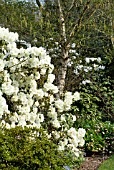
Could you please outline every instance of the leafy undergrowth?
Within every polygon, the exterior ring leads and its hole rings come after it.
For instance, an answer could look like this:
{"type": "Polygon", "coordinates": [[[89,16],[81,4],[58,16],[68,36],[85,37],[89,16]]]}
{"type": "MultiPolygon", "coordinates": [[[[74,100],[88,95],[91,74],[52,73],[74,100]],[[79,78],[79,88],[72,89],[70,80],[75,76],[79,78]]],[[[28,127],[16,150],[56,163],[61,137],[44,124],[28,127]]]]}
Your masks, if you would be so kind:
{"type": "Polygon", "coordinates": [[[100,170],[114,170],[114,153],[110,158],[103,162],[103,164],[101,164],[101,166],[97,169],[100,170]]]}

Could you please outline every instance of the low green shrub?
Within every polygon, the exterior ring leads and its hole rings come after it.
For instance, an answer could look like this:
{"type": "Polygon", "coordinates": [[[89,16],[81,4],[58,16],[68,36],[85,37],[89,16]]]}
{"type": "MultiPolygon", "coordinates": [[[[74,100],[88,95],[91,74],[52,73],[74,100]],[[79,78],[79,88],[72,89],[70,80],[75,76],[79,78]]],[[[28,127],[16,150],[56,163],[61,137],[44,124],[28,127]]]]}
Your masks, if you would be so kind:
{"type": "Polygon", "coordinates": [[[70,166],[77,163],[78,166],[79,160],[75,158],[74,158],[69,154],[66,155],[64,152],[61,152],[57,150],[57,145],[52,142],[54,141],[49,140],[41,131],[40,133],[34,129],[30,129],[26,128],[22,129],[21,127],[16,127],[16,128],[1,130],[0,133],[0,169],[9,170],[38,170],[61,170],[65,168],[62,166],[68,165],[70,166]]]}

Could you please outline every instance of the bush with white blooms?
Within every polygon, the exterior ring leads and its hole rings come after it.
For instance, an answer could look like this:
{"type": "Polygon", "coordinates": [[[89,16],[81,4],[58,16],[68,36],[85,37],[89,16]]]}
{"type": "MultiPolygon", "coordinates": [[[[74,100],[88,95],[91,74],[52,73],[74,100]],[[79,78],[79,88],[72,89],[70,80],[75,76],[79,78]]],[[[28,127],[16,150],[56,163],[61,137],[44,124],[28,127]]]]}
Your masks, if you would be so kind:
{"type": "Polygon", "coordinates": [[[55,95],[58,91],[58,87],[53,84],[55,77],[56,76],[52,73],[54,68],[53,64],[51,64],[51,60],[50,56],[46,52],[46,50],[42,47],[39,48],[35,47],[22,48],[17,47],[18,35],[17,33],[9,32],[9,30],[5,28],[0,28],[0,126],[7,128],[15,128],[15,126],[28,127],[32,128],[35,127],[39,129],[43,128],[48,137],[53,138],[57,141],[59,150],[70,149],[77,157],[80,155],[80,151],[79,147],[83,147],[84,143],[85,130],[80,127],[77,131],[73,126],[76,120],[76,116],[71,114],[70,110],[72,103],[80,99],[80,94],[76,91],[73,95],[72,92],[67,92],[61,96],[63,98],[56,98],[55,95]]]}

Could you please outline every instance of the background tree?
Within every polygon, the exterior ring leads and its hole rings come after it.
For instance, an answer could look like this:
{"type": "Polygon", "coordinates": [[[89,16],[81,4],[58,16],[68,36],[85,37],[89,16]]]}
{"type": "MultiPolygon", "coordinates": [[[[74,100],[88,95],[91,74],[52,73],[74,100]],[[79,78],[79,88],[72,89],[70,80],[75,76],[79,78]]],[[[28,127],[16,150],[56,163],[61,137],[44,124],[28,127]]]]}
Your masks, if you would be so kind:
{"type": "MultiPolygon", "coordinates": [[[[52,37],[53,39],[54,40],[47,44],[51,44],[55,42],[54,41],[57,41],[59,45],[59,50],[62,52],[58,52],[56,59],[56,61],[58,56],[59,61],[58,61],[56,66],[57,70],[57,74],[59,72],[57,81],[58,85],[61,89],[61,92],[63,88],[64,88],[68,62],[71,58],[71,54],[69,52],[71,48],[72,43],[76,42],[75,43],[75,50],[84,58],[89,55],[91,57],[102,57],[103,60],[106,60],[106,52],[107,52],[109,48],[112,50],[112,44],[111,39],[113,30],[112,27],[112,23],[113,19],[112,14],[112,8],[113,2],[111,1],[77,1],[45,1],[45,4],[43,8],[45,12],[43,14],[43,23],[47,22],[46,23],[46,27],[51,33],[51,29],[53,33],[52,37]],[[58,62],[59,64],[58,68],[57,69],[58,62]],[[107,12],[107,17],[106,15],[107,12]],[[110,21],[109,19],[110,16],[110,21]]],[[[111,55],[108,52],[107,57],[111,55]]],[[[55,44],[51,47],[54,48],[55,44]]],[[[77,63],[77,58],[76,61],[77,63]]],[[[68,78],[70,77],[69,75],[68,78]]]]}

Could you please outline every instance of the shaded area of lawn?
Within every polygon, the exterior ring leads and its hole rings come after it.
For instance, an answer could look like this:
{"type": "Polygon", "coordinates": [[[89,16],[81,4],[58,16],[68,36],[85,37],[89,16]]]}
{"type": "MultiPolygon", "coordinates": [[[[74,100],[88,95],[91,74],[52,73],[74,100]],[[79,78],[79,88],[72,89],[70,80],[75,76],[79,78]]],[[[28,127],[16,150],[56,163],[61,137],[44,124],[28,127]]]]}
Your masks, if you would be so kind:
{"type": "Polygon", "coordinates": [[[102,163],[100,167],[99,166],[98,170],[114,170],[114,153],[112,156],[102,163]]]}

